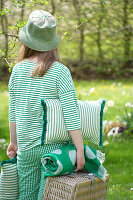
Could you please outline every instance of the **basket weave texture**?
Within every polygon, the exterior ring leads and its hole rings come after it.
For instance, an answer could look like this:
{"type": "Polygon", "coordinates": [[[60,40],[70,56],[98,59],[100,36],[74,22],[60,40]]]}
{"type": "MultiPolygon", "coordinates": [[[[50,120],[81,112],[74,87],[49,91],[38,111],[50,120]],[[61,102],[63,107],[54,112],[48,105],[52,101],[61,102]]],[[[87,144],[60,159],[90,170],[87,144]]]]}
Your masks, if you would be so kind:
{"type": "Polygon", "coordinates": [[[48,177],[47,180],[46,187],[45,187],[43,195],[42,200],[104,200],[106,199],[106,195],[107,187],[109,179],[109,175],[107,175],[106,180],[106,182],[104,182],[100,179],[97,177],[94,178],[94,185],[92,184],[92,180],[85,177],[89,174],[87,173],[78,172],[76,176],[74,177],[67,176],[67,175],[55,177],[48,177]]]}

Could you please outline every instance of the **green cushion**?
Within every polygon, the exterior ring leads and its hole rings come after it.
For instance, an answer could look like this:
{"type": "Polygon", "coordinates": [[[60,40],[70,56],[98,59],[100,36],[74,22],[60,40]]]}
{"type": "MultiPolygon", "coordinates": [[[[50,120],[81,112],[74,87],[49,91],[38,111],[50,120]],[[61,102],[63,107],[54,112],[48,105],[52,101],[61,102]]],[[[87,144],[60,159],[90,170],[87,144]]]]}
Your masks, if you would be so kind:
{"type": "Polygon", "coordinates": [[[2,161],[0,165],[1,165],[1,169],[0,184],[0,199],[3,200],[18,200],[19,194],[19,188],[18,177],[17,164],[17,160],[16,158],[12,158],[14,159],[6,160],[2,161]]]}
{"type": "MultiPolygon", "coordinates": [[[[47,143],[60,142],[71,141],[71,137],[68,131],[66,130],[61,103],[60,103],[59,99],[41,99],[42,104],[43,108],[43,117],[42,115],[43,123],[43,127],[41,139],[41,144],[47,143]]],[[[102,128],[103,120],[103,111],[105,104],[105,99],[99,99],[101,100],[93,101],[82,101],[78,100],[79,112],[79,114],[81,122],[81,127],[83,138],[84,139],[88,140],[100,146],[102,146],[103,141],[102,136],[103,138],[103,132],[102,128]]]]}

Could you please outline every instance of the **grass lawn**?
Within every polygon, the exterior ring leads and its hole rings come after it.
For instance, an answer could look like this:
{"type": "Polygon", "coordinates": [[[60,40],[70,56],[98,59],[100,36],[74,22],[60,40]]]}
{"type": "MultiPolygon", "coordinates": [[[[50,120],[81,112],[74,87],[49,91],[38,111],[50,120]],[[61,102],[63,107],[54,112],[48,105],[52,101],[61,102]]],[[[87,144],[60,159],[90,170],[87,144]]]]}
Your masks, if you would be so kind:
{"type": "MultiPolygon", "coordinates": [[[[133,191],[130,191],[130,188],[133,188],[133,150],[132,145],[133,139],[120,140],[116,140],[108,142],[110,143],[105,147],[105,151],[106,150],[110,149],[108,154],[106,156],[106,160],[104,164],[110,175],[110,179],[109,184],[107,195],[107,200],[133,200],[133,191]]],[[[119,81],[103,80],[98,80],[84,81],[74,80],[75,88],[76,88],[77,96],[79,100],[97,100],[103,97],[106,101],[106,104],[104,114],[104,120],[111,121],[116,121],[116,118],[121,116],[123,111],[124,105],[129,102],[133,104],[133,80],[123,80],[119,81]]],[[[8,86],[4,83],[0,83],[0,105],[1,103],[0,112],[0,139],[5,139],[9,143],[9,137],[8,114],[8,86]]],[[[0,161],[7,159],[6,152],[6,143],[4,148],[0,142],[0,149],[2,149],[0,152],[0,161]]]]}
{"type": "Polygon", "coordinates": [[[133,139],[132,141],[128,140],[119,140],[121,141],[116,140],[111,143],[109,143],[109,146],[110,150],[106,157],[105,164],[104,162],[104,167],[107,169],[109,174],[110,174],[110,178],[107,193],[107,200],[132,200],[133,198],[133,191],[129,190],[133,187],[133,149],[132,145],[133,139]]]}

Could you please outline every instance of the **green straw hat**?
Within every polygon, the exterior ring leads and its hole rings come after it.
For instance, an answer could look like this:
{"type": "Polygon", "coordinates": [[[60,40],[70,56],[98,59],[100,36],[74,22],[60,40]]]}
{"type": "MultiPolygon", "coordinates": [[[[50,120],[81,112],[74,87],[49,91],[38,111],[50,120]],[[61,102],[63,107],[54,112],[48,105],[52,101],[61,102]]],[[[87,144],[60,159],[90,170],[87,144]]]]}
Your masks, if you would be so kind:
{"type": "Polygon", "coordinates": [[[57,34],[56,31],[56,18],[48,12],[47,12],[43,10],[35,10],[30,14],[27,22],[20,30],[19,35],[20,39],[24,44],[32,49],[39,51],[49,51],[58,47],[59,43],[59,39],[57,34]]]}

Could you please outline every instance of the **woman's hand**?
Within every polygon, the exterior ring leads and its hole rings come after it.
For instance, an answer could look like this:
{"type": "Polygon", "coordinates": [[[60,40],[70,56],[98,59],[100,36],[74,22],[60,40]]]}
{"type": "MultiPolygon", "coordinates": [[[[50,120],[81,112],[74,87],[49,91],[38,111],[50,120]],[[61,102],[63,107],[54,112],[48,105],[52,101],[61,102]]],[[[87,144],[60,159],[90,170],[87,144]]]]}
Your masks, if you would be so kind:
{"type": "Polygon", "coordinates": [[[17,154],[18,146],[15,144],[10,143],[7,149],[7,154],[10,159],[15,157],[17,154]]]}
{"type": "Polygon", "coordinates": [[[77,149],[76,157],[77,169],[78,170],[80,170],[84,168],[85,163],[84,150],[83,148],[83,150],[79,150],[77,149]]]}
{"type": "Polygon", "coordinates": [[[16,123],[14,122],[9,122],[10,132],[10,143],[7,149],[7,154],[9,158],[14,158],[17,154],[18,146],[17,145],[16,130],[16,123]]]}
{"type": "Polygon", "coordinates": [[[74,144],[76,148],[76,156],[77,170],[80,170],[84,168],[85,163],[84,150],[84,146],[82,136],[82,132],[79,128],[79,130],[69,130],[69,132],[72,138],[74,144]]]}

